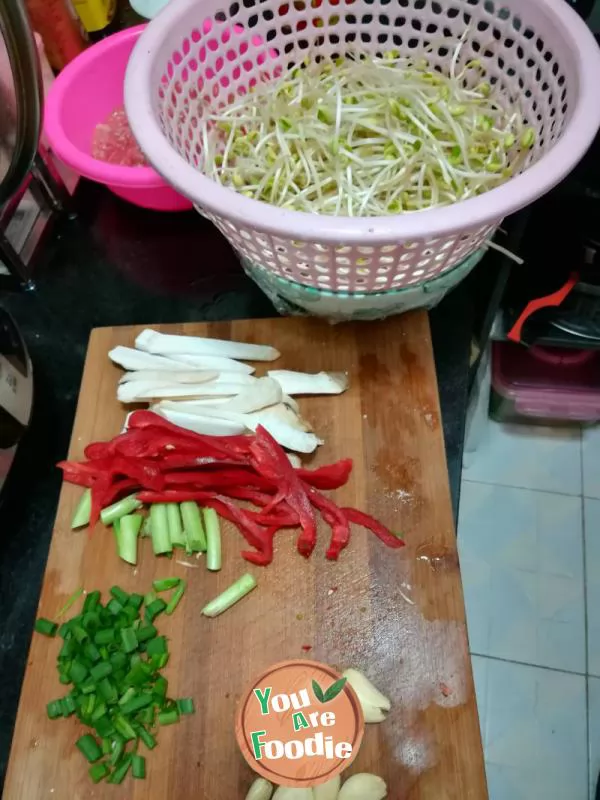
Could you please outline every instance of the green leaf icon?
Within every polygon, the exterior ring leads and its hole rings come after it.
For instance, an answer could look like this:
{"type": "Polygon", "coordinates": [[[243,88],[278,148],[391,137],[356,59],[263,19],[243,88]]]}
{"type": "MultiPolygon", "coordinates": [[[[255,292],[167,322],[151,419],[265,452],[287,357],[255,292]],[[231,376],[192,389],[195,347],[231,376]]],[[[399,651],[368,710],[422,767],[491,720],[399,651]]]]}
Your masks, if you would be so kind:
{"type": "Polygon", "coordinates": [[[312,682],[312,686],[315,696],[319,702],[324,703],[325,701],[325,696],[320,686],[317,681],[313,679],[312,682]]]}
{"type": "Polygon", "coordinates": [[[346,683],[347,679],[343,677],[332,684],[326,691],[324,695],[324,699],[325,700],[321,701],[326,703],[334,699],[343,689],[346,683]]]}

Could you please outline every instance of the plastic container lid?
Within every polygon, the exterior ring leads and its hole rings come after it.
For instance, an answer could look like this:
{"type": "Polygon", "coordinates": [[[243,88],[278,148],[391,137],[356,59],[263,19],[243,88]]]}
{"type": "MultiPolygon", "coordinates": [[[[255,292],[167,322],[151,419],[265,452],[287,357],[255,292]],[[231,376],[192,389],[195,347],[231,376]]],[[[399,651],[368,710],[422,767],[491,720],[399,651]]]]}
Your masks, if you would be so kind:
{"type": "Polygon", "coordinates": [[[553,348],[525,348],[518,344],[498,342],[493,344],[492,357],[492,385],[497,394],[513,403],[516,412],[524,416],[592,422],[600,420],[600,351],[553,348]]]}

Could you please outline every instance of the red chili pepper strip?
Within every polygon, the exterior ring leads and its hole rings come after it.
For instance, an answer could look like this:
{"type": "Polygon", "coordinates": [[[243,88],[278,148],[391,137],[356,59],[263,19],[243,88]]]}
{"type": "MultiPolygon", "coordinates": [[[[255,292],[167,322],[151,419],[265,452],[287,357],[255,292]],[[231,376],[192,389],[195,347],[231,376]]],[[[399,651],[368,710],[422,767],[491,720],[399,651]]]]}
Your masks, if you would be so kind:
{"type": "Polygon", "coordinates": [[[349,522],[366,528],[371,531],[383,542],[389,547],[397,549],[405,546],[405,542],[401,539],[393,534],[392,532],[376,519],[365,513],[353,508],[342,508],[341,510],[344,514],[349,522]]]}
{"type": "Polygon", "coordinates": [[[335,463],[312,470],[301,468],[295,470],[297,475],[308,484],[319,490],[333,490],[339,488],[347,483],[352,470],[353,464],[352,459],[343,459],[335,463]]]}
{"type": "Polygon", "coordinates": [[[101,510],[108,504],[105,499],[111,486],[111,475],[104,475],[96,479],[91,489],[91,503],[89,527],[90,532],[92,532],[100,517],[101,510]]]}
{"type": "Polygon", "coordinates": [[[249,562],[259,566],[267,566],[273,561],[273,543],[274,537],[278,530],[278,527],[271,527],[265,531],[264,538],[265,538],[264,549],[261,551],[242,551],[241,556],[249,562]]]}
{"type": "Polygon", "coordinates": [[[121,456],[115,456],[109,472],[113,475],[122,475],[137,480],[141,487],[157,491],[161,491],[165,484],[165,479],[161,472],[159,465],[152,461],[138,458],[127,459],[121,456]]]}
{"type": "Polygon", "coordinates": [[[248,437],[242,436],[233,436],[213,437],[200,434],[187,430],[175,425],[159,415],[147,410],[139,410],[132,413],[129,419],[128,425],[130,429],[153,427],[158,427],[179,437],[202,445],[206,453],[212,452],[227,457],[242,460],[246,458],[249,452],[250,444],[248,437]]]}
{"type": "Polygon", "coordinates": [[[265,493],[253,488],[241,486],[224,486],[219,487],[219,492],[225,496],[230,498],[234,498],[242,500],[246,500],[258,506],[262,509],[271,499],[271,495],[265,493]]]}
{"type": "Polygon", "coordinates": [[[350,537],[350,531],[348,519],[341,509],[332,501],[314,489],[310,488],[308,493],[310,500],[320,511],[325,521],[332,528],[332,534],[329,546],[326,552],[327,559],[332,560],[337,560],[341,551],[348,545],[350,537]]]}
{"type": "MultiPolygon", "coordinates": [[[[275,487],[272,483],[263,477],[249,470],[245,471],[241,469],[231,468],[227,470],[217,470],[170,472],[164,475],[166,485],[186,484],[191,487],[195,486],[199,488],[244,487],[273,491],[275,487]]],[[[271,499],[270,493],[267,500],[271,499]]]]}
{"type": "Polygon", "coordinates": [[[135,479],[127,478],[123,478],[112,483],[109,488],[105,491],[103,499],[103,507],[110,505],[115,502],[123,496],[130,493],[139,487],[139,483],[135,479]]]}
{"type": "Polygon", "coordinates": [[[297,543],[297,550],[308,559],[314,549],[317,535],[314,512],[304,486],[289,461],[285,452],[266,429],[259,425],[256,431],[256,437],[251,446],[254,465],[259,473],[279,486],[281,491],[285,491],[286,500],[290,508],[297,513],[302,532],[297,543]]]}

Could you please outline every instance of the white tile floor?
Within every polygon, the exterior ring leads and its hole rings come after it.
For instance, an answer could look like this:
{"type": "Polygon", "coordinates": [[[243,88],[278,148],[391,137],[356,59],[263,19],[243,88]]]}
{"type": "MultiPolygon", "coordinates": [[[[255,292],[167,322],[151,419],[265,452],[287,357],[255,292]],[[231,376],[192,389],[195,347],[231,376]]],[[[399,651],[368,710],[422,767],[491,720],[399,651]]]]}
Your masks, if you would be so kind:
{"type": "Polygon", "coordinates": [[[490,421],[486,434],[463,472],[458,538],[470,641],[491,800],[593,800],[600,763],[600,429],[567,429],[500,425],[490,421]]]}

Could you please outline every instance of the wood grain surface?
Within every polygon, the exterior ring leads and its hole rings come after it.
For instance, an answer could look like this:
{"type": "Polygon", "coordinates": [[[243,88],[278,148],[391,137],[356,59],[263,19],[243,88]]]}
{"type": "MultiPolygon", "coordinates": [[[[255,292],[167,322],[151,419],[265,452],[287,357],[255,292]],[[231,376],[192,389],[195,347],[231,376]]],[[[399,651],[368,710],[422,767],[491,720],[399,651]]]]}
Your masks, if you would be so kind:
{"type": "MultiPolygon", "coordinates": [[[[112,533],[99,525],[93,534],[70,531],[70,519],[81,490],[63,485],[38,613],[51,619],[77,586],[106,591],[115,583],[130,591],[147,592],[153,579],[175,574],[188,579],[188,593],[172,618],[159,617],[159,630],[170,637],[171,660],[166,670],[172,696],[194,696],[197,714],[159,732],[159,745],[148,757],[147,781],[127,780],[120,788],[90,784],[84,759],[73,745],[83,729],[76,719],[48,721],[45,711],[47,702],[65,693],[58,681],[55,664],[60,642],[34,634],[28,660],[4,792],[4,800],[79,800],[85,798],[242,800],[253,777],[237,748],[234,733],[236,702],[249,681],[273,663],[305,655],[303,645],[312,646],[309,657],[342,668],[351,665],[365,672],[393,701],[392,713],[383,724],[368,726],[359,756],[349,771],[372,771],[386,778],[390,800],[484,800],[487,796],[480,736],[467,643],[464,608],[427,314],[416,313],[378,323],[331,326],[314,320],[284,319],[158,326],[164,332],[204,335],[272,344],[283,352],[276,368],[348,370],[351,389],[339,397],[301,398],[301,410],[327,442],[313,459],[314,465],[352,456],[355,465],[350,482],[334,495],[338,503],[366,510],[406,536],[407,548],[390,552],[372,535],[358,528],[336,564],[324,559],[328,533],[325,529],[309,562],[297,555],[293,531],[278,535],[275,560],[268,568],[253,567],[240,558],[242,539],[235,529],[223,525],[224,555],[222,572],[212,574],[153,557],[149,540],[142,543],[140,562],[135,570],[117,559],[112,533]],[[260,586],[231,611],[214,620],[201,617],[200,608],[246,570],[256,575],[260,586]]],[[[140,327],[100,328],[92,332],[69,455],[79,459],[87,442],[111,438],[121,429],[126,410],[114,399],[120,370],[108,361],[107,352],[117,344],[132,345],[140,327]]]]}

